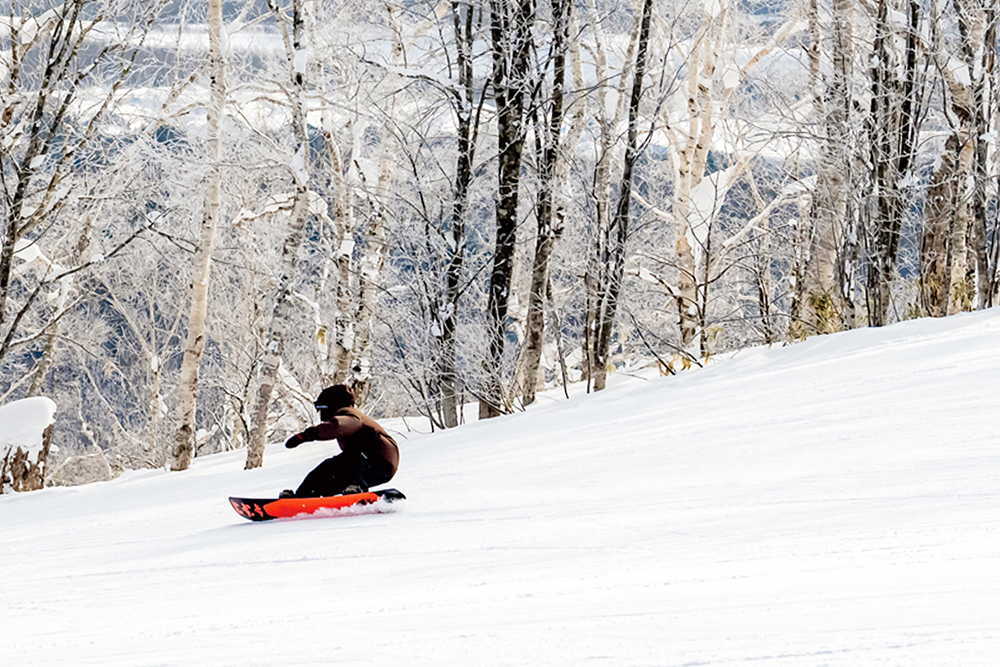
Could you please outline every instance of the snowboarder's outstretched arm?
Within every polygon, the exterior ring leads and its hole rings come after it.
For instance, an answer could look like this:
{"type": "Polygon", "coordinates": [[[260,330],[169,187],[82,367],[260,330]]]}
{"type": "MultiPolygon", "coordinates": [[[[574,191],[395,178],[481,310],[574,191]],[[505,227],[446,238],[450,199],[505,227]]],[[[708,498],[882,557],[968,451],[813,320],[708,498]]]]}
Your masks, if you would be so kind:
{"type": "Polygon", "coordinates": [[[293,448],[305,442],[317,440],[332,440],[353,435],[361,429],[363,424],[361,419],[353,414],[346,413],[335,416],[330,420],[308,428],[301,432],[290,437],[284,445],[288,448],[293,448]]]}

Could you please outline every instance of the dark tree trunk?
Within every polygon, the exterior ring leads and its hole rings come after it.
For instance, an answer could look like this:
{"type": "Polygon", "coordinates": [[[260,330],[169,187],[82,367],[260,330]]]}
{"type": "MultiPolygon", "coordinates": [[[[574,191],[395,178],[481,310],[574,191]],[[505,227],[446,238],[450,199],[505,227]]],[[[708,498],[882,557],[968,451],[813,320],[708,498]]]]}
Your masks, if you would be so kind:
{"type": "Polygon", "coordinates": [[[536,122],[536,140],[540,166],[540,183],[536,208],[537,236],[530,291],[525,339],[525,365],[523,395],[523,405],[534,403],[544,336],[545,297],[549,280],[550,260],[555,241],[561,233],[561,224],[554,199],[557,163],[559,159],[563,111],[570,4],[569,0],[552,0],[554,30],[553,47],[553,83],[548,122],[536,122]]]}
{"type": "Polygon", "coordinates": [[[638,138],[638,115],[646,66],[652,9],[652,0],[644,0],[633,81],[630,98],[627,141],[623,172],[618,202],[612,222],[608,247],[609,264],[606,283],[597,286],[598,302],[594,350],[595,354],[593,372],[595,391],[605,388],[608,359],[613,328],[617,312],[624,274],[625,254],[629,231],[632,179],[635,164],[639,155],[638,138]]]}
{"type": "Polygon", "coordinates": [[[889,9],[888,0],[880,0],[878,8],[878,31],[875,42],[875,62],[872,73],[872,160],[873,211],[875,218],[871,222],[868,237],[869,262],[867,280],[867,293],[869,308],[869,326],[883,326],[889,322],[891,287],[895,277],[901,229],[909,203],[899,182],[910,169],[915,150],[919,119],[917,75],[917,53],[919,42],[920,6],[912,0],[908,4],[908,21],[902,79],[896,77],[894,38],[888,19],[889,9]]]}
{"type": "Polygon", "coordinates": [[[453,22],[457,53],[456,64],[460,81],[455,101],[458,120],[458,156],[451,219],[452,226],[445,280],[444,301],[440,316],[441,326],[439,379],[441,391],[441,409],[444,425],[450,428],[458,425],[459,394],[457,372],[456,337],[465,249],[465,218],[472,179],[478,121],[474,106],[473,46],[475,38],[473,6],[452,1],[453,22]]]}
{"type": "Polygon", "coordinates": [[[523,151],[525,106],[529,63],[530,29],[534,14],[533,0],[490,0],[493,59],[493,86],[497,115],[499,152],[498,167],[498,200],[496,206],[496,235],[486,314],[488,349],[484,365],[484,384],[480,398],[479,418],[496,417],[508,408],[503,387],[503,361],[516,236],[520,178],[523,151]]]}

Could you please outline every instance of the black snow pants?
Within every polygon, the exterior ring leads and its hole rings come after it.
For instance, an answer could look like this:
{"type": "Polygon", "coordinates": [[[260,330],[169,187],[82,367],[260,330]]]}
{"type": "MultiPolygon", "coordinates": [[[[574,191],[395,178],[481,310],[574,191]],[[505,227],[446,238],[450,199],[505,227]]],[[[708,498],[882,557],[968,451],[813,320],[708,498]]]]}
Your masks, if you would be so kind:
{"type": "Polygon", "coordinates": [[[323,497],[341,494],[347,486],[355,485],[366,491],[372,487],[389,481],[393,475],[392,467],[389,463],[379,460],[348,458],[343,453],[323,461],[308,474],[295,492],[296,497],[323,497]]]}

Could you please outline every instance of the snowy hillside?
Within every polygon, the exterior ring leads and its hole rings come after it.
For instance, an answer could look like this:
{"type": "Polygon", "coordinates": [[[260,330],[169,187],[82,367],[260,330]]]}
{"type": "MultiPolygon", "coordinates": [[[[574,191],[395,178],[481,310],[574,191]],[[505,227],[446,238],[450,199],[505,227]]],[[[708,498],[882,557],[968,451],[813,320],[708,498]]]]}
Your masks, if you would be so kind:
{"type": "Polygon", "coordinates": [[[410,665],[807,666],[831,665],[996,666],[1000,632],[1000,310],[811,339],[794,347],[746,351],[709,368],[669,378],[618,378],[608,391],[567,401],[548,395],[526,413],[401,441],[403,461],[394,485],[410,496],[399,513],[252,524],[235,515],[226,496],[268,494],[292,486],[331,446],[313,442],[294,451],[271,446],[263,469],[244,473],[242,451],[198,460],[187,473],[135,472],[109,483],[0,497],[0,660],[6,665],[234,665],[410,665]]]}

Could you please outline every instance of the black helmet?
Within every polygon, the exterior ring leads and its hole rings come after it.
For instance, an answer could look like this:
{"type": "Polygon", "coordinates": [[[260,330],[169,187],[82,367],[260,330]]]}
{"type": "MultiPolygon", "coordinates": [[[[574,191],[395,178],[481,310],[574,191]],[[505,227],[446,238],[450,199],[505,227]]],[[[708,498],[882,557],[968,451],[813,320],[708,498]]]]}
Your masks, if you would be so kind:
{"type": "Polygon", "coordinates": [[[339,384],[323,389],[313,404],[317,410],[323,411],[327,410],[334,411],[354,405],[354,397],[349,387],[343,384],[339,384]]]}

